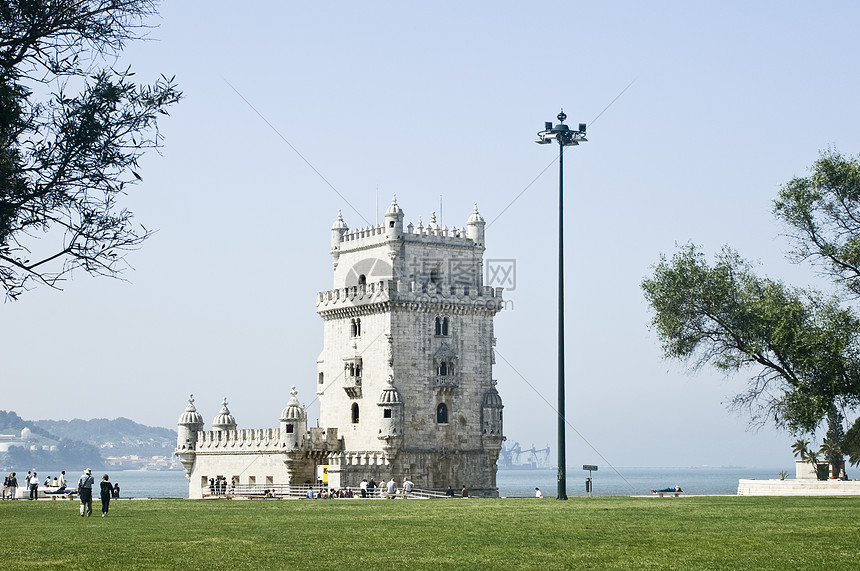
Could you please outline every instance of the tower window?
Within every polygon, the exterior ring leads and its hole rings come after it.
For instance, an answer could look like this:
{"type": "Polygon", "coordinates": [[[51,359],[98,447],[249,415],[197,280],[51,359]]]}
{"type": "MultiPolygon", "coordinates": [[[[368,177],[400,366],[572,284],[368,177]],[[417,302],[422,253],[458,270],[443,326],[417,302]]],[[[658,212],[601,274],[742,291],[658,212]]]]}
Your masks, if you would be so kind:
{"type": "Polygon", "coordinates": [[[318,383],[320,384],[324,384],[324,374],[323,372],[319,372],[318,375],[318,383]]]}
{"type": "Polygon", "coordinates": [[[355,424],[359,423],[359,407],[357,403],[353,403],[352,406],[351,411],[351,415],[352,423],[355,424]]]}
{"type": "Polygon", "coordinates": [[[366,277],[363,273],[361,276],[360,274],[358,281],[358,285],[366,285],[366,277]]]}
{"type": "Polygon", "coordinates": [[[437,368],[437,376],[454,376],[455,373],[454,368],[454,363],[447,361],[440,361],[437,368]]]}
{"type": "Polygon", "coordinates": [[[449,336],[449,321],[447,317],[436,317],[434,323],[434,334],[437,336],[449,336]]]}
{"type": "Polygon", "coordinates": [[[361,337],[361,322],[360,318],[353,318],[350,322],[350,333],[351,337],[361,337]]]}
{"type": "Polygon", "coordinates": [[[384,408],[386,409],[383,409],[383,417],[386,418],[392,418],[392,410],[388,408],[384,408]]]}
{"type": "Polygon", "coordinates": [[[447,407],[445,403],[440,403],[437,407],[436,412],[437,420],[437,424],[448,424],[448,411],[447,407]]]}

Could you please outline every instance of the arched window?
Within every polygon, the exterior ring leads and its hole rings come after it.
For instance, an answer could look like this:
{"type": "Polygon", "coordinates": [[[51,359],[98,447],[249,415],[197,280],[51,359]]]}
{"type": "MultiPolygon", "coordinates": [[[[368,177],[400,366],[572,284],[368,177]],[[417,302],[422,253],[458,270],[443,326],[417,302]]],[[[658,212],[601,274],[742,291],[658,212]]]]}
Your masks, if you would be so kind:
{"type": "Polygon", "coordinates": [[[448,318],[446,317],[442,319],[441,335],[446,336],[448,336],[449,322],[448,318]]]}
{"type": "Polygon", "coordinates": [[[366,277],[363,273],[361,276],[360,274],[358,281],[358,285],[366,285],[366,277]]]}
{"type": "Polygon", "coordinates": [[[447,362],[443,361],[441,363],[440,361],[439,372],[439,376],[447,376],[448,374],[448,366],[447,362]]]}
{"type": "Polygon", "coordinates": [[[361,335],[361,321],[360,319],[356,319],[356,337],[360,337],[361,335]]]}
{"type": "Polygon", "coordinates": [[[353,403],[352,405],[351,412],[352,423],[356,424],[359,423],[359,407],[357,403],[353,403]]]}
{"type": "Polygon", "coordinates": [[[437,407],[436,412],[437,420],[437,424],[448,424],[448,411],[447,407],[445,403],[440,403],[437,407]]]}
{"type": "Polygon", "coordinates": [[[356,337],[357,333],[357,326],[356,321],[355,319],[351,319],[350,324],[350,336],[352,337],[356,337]]]}
{"type": "Polygon", "coordinates": [[[439,317],[435,317],[435,335],[438,336],[442,334],[442,332],[441,321],[439,317]]]}

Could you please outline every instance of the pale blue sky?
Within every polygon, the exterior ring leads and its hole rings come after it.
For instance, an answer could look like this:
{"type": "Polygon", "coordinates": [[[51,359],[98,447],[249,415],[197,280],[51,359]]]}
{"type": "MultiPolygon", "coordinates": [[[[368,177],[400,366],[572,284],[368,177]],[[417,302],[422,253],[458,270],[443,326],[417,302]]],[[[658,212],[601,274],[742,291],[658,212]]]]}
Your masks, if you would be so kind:
{"type": "MultiPolygon", "coordinates": [[[[770,275],[808,283],[813,275],[784,261],[785,243],[769,209],[780,184],[804,172],[828,144],[850,154],[860,153],[856,29],[860,8],[854,2],[806,3],[573,2],[299,3],[172,2],[163,6],[153,41],[131,45],[123,57],[143,81],[174,74],[187,97],[161,125],[166,141],[163,156],[146,156],[142,182],[127,199],[139,222],[160,231],[129,259],[136,269],[125,283],[76,275],[62,293],[40,288],[0,307],[0,355],[4,387],[0,406],[30,419],[125,416],[146,424],[173,427],[191,391],[208,424],[225,395],[241,428],[275,426],[294,383],[305,404],[315,399],[315,361],[322,348],[322,323],[315,312],[314,293],[332,287],[328,232],[339,208],[352,229],[374,221],[377,186],[382,210],[395,192],[408,221],[427,220],[443,195],[442,224],[463,226],[475,201],[488,222],[486,258],[516,258],[518,287],[505,295],[514,305],[496,318],[498,359],[494,375],[505,403],[506,435],[524,445],[555,446],[555,418],[545,402],[503,362],[509,360],[548,401],[555,403],[555,321],[557,168],[552,167],[507,210],[499,215],[554,158],[557,148],[533,144],[536,133],[564,107],[569,123],[588,122],[589,142],[566,153],[567,415],[571,424],[613,465],[748,465],[792,470],[791,436],[768,429],[756,433],[722,404],[744,385],[744,375],[726,379],[710,370],[689,376],[679,364],[663,361],[639,284],[660,255],[691,239],[712,253],[728,242],[770,275]],[[339,196],[232,90],[231,85],[346,198],[339,196]],[[593,119],[633,80],[633,85],[594,123],[593,119]]],[[[606,463],[571,430],[568,437],[568,464],[606,463]]]]}

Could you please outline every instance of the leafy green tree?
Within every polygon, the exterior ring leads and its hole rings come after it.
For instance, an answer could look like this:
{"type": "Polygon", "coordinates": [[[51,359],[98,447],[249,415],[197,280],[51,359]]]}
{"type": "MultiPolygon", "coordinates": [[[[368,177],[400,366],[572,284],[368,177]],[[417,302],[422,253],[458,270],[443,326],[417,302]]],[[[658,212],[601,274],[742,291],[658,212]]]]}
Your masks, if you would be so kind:
{"type": "Polygon", "coordinates": [[[42,283],[55,288],[68,273],[79,268],[93,275],[117,276],[125,269],[124,255],[137,248],[152,232],[132,223],[132,213],[120,205],[129,185],[139,181],[138,160],[146,150],[161,147],[157,119],[182,97],[173,80],[163,76],[152,85],[137,85],[130,69],[112,69],[127,41],[138,39],[147,28],[144,20],[156,12],[153,0],[0,0],[0,282],[8,298],[15,299],[32,284],[42,283]]]}
{"type": "Polygon", "coordinates": [[[842,439],[840,410],[855,410],[860,400],[860,319],[850,303],[860,294],[860,163],[830,150],[822,153],[808,178],[796,178],[783,186],[775,203],[775,214],[788,225],[794,246],[793,259],[811,261],[844,288],[844,296],[826,296],[814,290],[797,288],[756,274],[751,265],[726,246],[711,265],[696,245],[685,245],[670,259],[662,256],[651,277],[644,280],[641,287],[653,311],[652,326],[660,338],[666,357],[686,362],[692,370],[710,365],[729,374],[743,371],[751,374],[745,390],[732,400],[734,406],[748,410],[753,424],[772,422],[795,433],[811,433],[828,418],[831,433],[842,439]]]}

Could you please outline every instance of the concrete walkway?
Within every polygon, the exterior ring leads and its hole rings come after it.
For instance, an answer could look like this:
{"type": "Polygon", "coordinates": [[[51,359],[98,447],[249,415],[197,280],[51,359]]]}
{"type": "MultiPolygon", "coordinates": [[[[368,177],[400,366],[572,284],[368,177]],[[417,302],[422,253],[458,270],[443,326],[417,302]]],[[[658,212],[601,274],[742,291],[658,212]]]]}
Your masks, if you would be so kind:
{"type": "Polygon", "coordinates": [[[787,479],[783,480],[775,479],[766,480],[742,479],[739,482],[737,495],[742,496],[825,496],[848,495],[860,495],[860,481],[856,480],[843,481],[837,480],[817,480],[787,479]]]}

